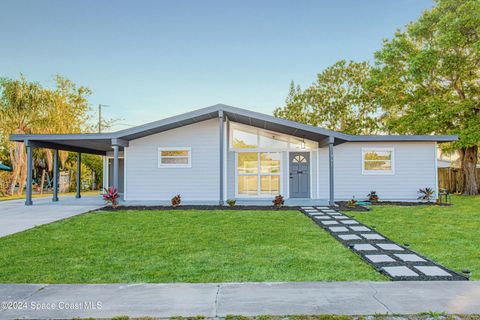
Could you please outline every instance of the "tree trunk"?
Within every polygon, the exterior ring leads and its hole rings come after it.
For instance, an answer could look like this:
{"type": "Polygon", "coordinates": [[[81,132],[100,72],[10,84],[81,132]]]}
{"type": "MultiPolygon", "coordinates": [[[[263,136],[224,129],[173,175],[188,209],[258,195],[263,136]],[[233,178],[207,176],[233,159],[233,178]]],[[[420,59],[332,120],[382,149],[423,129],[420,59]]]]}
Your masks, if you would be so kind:
{"type": "Polygon", "coordinates": [[[472,146],[470,147],[463,148],[462,166],[462,170],[464,177],[464,182],[463,195],[479,195],[478,188],[478,183],[476,177],[476,168],[478,157],[478,146],[472,146]]]}
{"type": "Polygon", "coordinates": [[[10,151],[10,158],[13,169],[12,178],[10,185],[8,189],[8,195],[13,195],[15,191],[15,187],[20,177],[23,164],[25,158],[24,155],[24,143],[22,142],[16,142],[13,147],[10,151]]]}
{"type": "Polygon", "coordinates": [[[43,193],[45,178],[46,170],[44,169],[42,169],[41,179],[40,184],[40,194],[44,194],[43,193]]]}
{"type": "Polygon", "coordinates": [[[26,161],[23,161],[21,166],[20,167],[20,174],[18,184],[19,182],[19,187],[17,191],[18,196],[19,195],[22,195],[24,187],[25,187],[26,183],[27,168],[26,161]]]}

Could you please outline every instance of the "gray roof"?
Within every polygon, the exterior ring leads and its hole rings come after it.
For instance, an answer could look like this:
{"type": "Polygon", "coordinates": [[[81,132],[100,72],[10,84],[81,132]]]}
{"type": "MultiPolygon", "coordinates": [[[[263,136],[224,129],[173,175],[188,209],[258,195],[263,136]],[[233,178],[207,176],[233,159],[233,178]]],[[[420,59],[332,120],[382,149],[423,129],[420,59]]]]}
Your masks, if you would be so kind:
{"type": "Polygon", "coordinates": [[[316,141],[320,141],[329,137],[335,138],[335,144],[347,142],[392,141],[427,141],[446,142],[459,140],[457,136],[435,135],[351,135],[338,132],[279,118],[273,116],[221,104],[212,106],[131,128],[110,133],[84,134],[46,134],[10,135],[10,141],[29,141],[41,147],[48,147],[71,151],[90,153],[103,154],[111,149],[111,143],[112,139],[128,141],[202,121],[218,117],[220,110],[232,121],[316,141]]]}

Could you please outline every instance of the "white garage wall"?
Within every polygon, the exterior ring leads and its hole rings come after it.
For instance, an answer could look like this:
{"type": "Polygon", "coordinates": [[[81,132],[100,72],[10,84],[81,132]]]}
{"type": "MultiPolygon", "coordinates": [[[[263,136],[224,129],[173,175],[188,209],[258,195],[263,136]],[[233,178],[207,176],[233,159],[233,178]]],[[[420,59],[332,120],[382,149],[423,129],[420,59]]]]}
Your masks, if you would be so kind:
{"type": "MultiPolygon", "coordinates": [[[[335,189],[335,200],[347,200],[355,196],[357,200],[365,199],[367,194],[372,190],[376,190],[381,200],[417,200],[417,189],[428,187],[437,188],[436,181],[437,177],[436,168],[436,142],[367,143],[349,142],[334,147],[335,189]],[[362,148],[376,148],[394,148],[395,174],[391,175],[362,175],[362,148]]],[[[328,148],[322,148],[318,150],[320,155],[319,174],[319,198],[328,199],[329,193],[328,148]]]]}
{"type": "Polygon", "coordinates": [[[170,200],[175,194],[180,194],[183,200],[189,201],[204,200],[219,200],[219,138],[218,119],[212,119],[130,141],[127,149],[126,174],[127,200],[170,200]],[[191,168],[158,168],[158,147],[191,147],[191,168]]]}

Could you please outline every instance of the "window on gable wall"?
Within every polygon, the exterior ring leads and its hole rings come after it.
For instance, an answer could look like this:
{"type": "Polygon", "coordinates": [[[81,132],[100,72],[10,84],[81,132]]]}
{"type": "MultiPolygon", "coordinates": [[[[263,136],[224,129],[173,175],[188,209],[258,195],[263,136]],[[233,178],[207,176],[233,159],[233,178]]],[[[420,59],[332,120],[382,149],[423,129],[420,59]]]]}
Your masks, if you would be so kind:
{"type": "Polygon", "coordinates": [[[362,148],[362,174],[368,175],[369,174],[379,174],[377,175],[386,174],[394,174],[394,148],[362,148]]]}
{"type": "Polygon", "coordinates": [[[158,164],[159,168],[169,167],[174,168],[191,167],[191,148],[187,147],[179,147],[173,148],[167,147],[169,148],[159,148],[159,157],[158,164]]]}

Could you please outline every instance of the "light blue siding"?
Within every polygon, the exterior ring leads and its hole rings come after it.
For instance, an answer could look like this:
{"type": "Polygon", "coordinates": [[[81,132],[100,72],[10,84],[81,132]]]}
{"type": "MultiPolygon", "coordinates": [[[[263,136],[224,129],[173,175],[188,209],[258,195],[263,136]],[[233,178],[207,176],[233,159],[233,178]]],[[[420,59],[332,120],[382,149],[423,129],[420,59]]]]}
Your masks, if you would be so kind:
{"type": "Polygon", "coordinates": [[[126,169],[127,200],[170,200],[175,194],[180,194],[183,200],[189,201],[204,200],[219,200],[219,140],[218,119],[212,119],[130,141],[127,151],[126,169]],[[191,168],[158,168],[158,147],[191,147],[191,168]]]}

